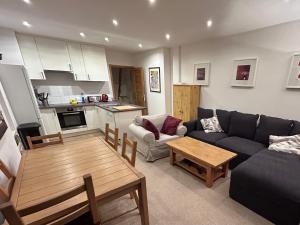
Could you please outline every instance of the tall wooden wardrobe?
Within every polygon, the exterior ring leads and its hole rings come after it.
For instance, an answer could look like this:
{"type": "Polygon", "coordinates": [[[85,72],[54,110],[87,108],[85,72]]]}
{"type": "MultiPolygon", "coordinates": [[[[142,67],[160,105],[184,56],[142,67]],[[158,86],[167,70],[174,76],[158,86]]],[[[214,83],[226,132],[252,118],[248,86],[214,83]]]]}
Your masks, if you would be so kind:
{"type": "Polygon", "coordinates": [[[181,119],[184,122],[197,119],[197,109],[200,104],[200,86],[198,85],[178,84],[174,84],[173,87],[173,113],[174,117],[181,119]]]}

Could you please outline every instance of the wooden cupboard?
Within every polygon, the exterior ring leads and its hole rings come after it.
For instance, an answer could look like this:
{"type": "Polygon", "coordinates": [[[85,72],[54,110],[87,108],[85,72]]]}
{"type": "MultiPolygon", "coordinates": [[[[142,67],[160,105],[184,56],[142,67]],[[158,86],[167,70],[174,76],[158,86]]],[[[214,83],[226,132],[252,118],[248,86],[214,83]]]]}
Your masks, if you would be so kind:
{"type": "Polygon", "coordinates": [[[197,119],[197,109],[200,104],[200,86],[196,85],[183,85],[179,84],[181,85],[173,85],[173,113],[174,117],[181,119],[184,122],[192,120],[197,119]]]}

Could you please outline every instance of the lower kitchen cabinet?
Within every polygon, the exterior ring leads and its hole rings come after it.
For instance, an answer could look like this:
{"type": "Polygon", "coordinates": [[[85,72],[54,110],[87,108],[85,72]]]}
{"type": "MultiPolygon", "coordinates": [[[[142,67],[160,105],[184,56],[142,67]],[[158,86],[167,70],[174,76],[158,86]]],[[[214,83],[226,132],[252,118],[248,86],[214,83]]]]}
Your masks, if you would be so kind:
{"type": "Polygon", "coordinates": [[[99,121],[98,110],[97,108],[99,107],[91,106],[87,106],[85,107],[84,107],[86,123],[87,123],[87,129],[90,130],[95,129],[99,129],[99,121]]]}
{"type": "Polygon", "coordinates": [[[56,111],[54,108],[49,108],[51,109],[41,109],[40,112],[42,123],[43,128],[44,127],[46,135],[47,134],[54,134],[60,132],[61,132],[61,130],[59,122],[56,111]]]}

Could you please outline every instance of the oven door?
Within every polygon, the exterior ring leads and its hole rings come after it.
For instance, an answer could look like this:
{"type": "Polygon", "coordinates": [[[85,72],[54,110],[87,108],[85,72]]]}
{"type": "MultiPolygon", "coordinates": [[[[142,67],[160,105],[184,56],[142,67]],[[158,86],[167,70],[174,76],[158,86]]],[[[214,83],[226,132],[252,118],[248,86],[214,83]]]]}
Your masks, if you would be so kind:
{"type": "Polygon", "coordinates": [[[71,112],[63,112],[57,113],[60,125],[62,130],[67,130],[80,128],[87,127],[87,126],[84,113],[83,111],[73,111],[71,112]]]}

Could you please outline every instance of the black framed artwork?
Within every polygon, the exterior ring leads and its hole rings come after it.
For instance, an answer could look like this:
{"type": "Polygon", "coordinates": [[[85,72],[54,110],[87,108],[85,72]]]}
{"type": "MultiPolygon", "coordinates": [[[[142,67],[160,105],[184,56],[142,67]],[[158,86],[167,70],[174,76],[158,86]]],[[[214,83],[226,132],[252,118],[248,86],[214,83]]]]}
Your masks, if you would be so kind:
{"type": "Polygon", "coordinates": [[[5,133],[7,129],[8,128],[6,123],[2,114],[2,112],[0,112],[0,140],[2,138],[5,133]]]}
{"type": "Polygon", "coordinates": [[[160,71],[160,67],[152,67],[150,68],[149,69],[149,82],[150,92],[154,92],[161,93],[161,86],[160,71]]]}

